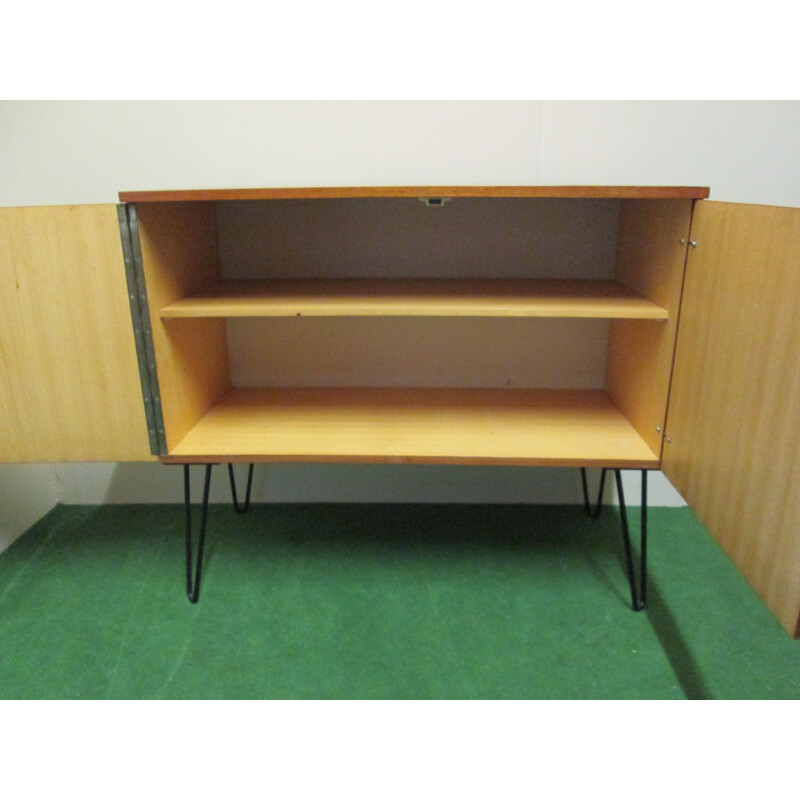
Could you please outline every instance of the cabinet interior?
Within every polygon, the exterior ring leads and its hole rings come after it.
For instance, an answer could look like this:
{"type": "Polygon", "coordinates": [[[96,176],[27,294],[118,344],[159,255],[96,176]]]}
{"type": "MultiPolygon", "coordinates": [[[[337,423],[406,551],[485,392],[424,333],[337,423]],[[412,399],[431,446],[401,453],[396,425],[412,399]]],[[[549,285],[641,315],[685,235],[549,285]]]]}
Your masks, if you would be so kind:
{"type": "Polygon", "coordinates": [[[166,440],[165,460],[284,460],[585,465],[654,468],[659,464],[692,203],[691,199],[455,197],[437,205],[410,196],[137,203],[138,224],[166,440]]]}

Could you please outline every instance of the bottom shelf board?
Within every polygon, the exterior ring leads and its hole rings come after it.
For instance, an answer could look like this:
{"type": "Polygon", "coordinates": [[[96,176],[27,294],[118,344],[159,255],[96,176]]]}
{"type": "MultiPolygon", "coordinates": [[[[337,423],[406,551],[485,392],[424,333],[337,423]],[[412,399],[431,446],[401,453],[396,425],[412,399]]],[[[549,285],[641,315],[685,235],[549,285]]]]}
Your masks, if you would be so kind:
{"type": "Polygon", "coordinates": [[[571,390],[393,388],[237,388],[231,389],[161,461],[175,463],[219,461],[483,464],[551,466],[611,466],[621,468],[658,469],[659,459],[602,390],[571,390]]]}

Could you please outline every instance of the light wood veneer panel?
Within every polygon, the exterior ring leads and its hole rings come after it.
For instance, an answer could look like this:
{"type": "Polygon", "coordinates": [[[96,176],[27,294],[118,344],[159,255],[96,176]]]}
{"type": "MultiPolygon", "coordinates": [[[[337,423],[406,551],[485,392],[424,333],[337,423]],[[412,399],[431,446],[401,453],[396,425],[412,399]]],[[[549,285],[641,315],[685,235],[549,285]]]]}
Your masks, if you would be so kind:
{"type": "Polygon", "coordinates": [[[698,244],[689,256],[667,432],[671,440],[664,448],[664,471],[790,634],[797,635],[800,602],[800,350],[800,209],[704,202],[698,205],[691,234],[698,244]]]}
{"type": "Polygon", "coordinates": [[[602,391],[455,389],[378,389],[374,388],[308,389],[232,389],[176,447],[172,448],[166,461],[301,461],[330,462],[520,464],[558,466],[624,466],[634,468],[652,468],[658,464],[656,457],[602,391]]]}
{"type": "Polygon", "coordinates": [[[116,461],[151,461],[123,264],[118,219],[115,205],[0,208],[0,460],[10,462],[116,461]]]}

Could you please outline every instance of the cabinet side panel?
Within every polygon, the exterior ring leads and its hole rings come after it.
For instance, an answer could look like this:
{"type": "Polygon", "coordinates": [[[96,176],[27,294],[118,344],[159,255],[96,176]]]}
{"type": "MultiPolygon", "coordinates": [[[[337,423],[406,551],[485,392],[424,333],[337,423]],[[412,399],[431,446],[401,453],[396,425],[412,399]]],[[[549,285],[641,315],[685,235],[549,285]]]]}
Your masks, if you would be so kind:
{"type": "Polygon", "coordinates": [[[671,441],[664,448],[664,472],[791,635],[796,635],[800,597],[800,304],[800,210],[704,201],[698,204],[691,234],[697,245],[689,256],[667,431],[671,441]]]}
{"type": "Polygon", "coordinates": [[[669,311],[668,321],[614,320],[610,329],[606,379],[608,393],[654,452],[661,453],[678,320],[687,247],[692,211],[692,200],[646,200],[642,201],[624,201],[621,208],[616,275],[618,281],[669,311]]]}
{"type": "Polygon", "coordinates": [[[214,319],[161,321],[160,309],[179,299],[208,288],[219,278],[216,212],[213,203],[150,203],[137,205],[140,240],[157,370],[157,378],[168,450],[174,447],[230,386],[225,328],[224,320],[214,319]]]}
{"type": "Polygon", "coordinates": [[[116,206],[112,205],[0,208],[0,427],[0,460],[12,462],[115,461],[152,461],[142,401],[134,341],[131,328],[116,206]]]}

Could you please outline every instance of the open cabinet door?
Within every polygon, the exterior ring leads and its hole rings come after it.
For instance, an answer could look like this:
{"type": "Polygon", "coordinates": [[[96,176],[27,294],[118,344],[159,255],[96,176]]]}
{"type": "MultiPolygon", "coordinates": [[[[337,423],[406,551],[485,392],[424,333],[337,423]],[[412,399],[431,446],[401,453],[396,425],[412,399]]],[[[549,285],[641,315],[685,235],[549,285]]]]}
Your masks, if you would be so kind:
{"type": "Polygon", "coordinates": [[[0,462],[123,461],[151,460],[131,319],[116,205],[101,205],[12,208],[0,209],[0,462]]]}
{"type": "Polygon", "coordinates": [[[790,634],[800,636],[800,323],[800,209],[701,201],[696,204],[692,227],[693,246],[688,258],[662,464],[663,471],[790,634]]]}

